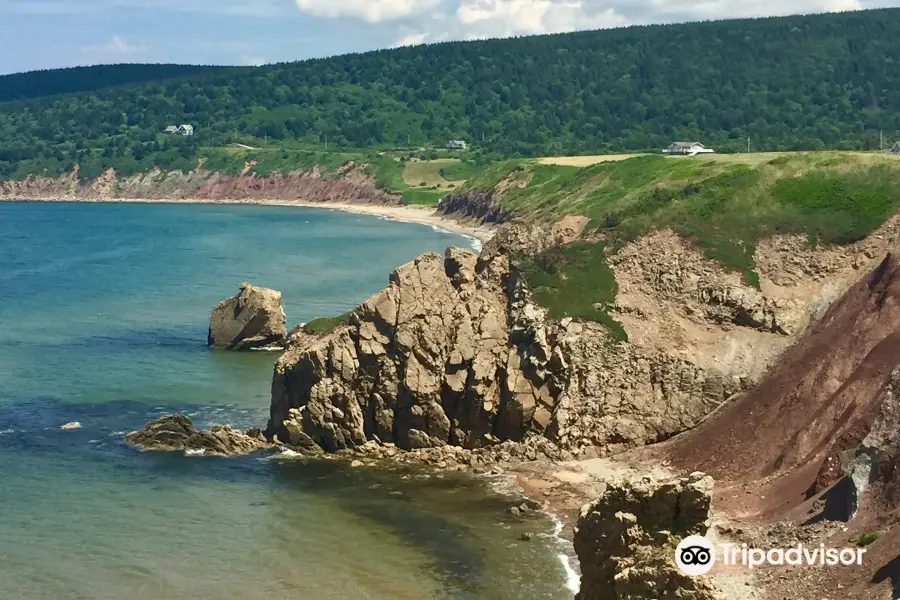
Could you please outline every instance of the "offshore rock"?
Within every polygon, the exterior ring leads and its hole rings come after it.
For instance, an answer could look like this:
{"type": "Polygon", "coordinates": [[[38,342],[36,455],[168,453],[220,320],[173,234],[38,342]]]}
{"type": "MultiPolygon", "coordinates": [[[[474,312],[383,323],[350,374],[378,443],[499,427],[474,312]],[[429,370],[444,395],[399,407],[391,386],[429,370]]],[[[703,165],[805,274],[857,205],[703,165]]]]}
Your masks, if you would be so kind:
{"type": "Polygon", "coordinates": [[[704,577],[693,577],[682,574],[675,565],[674,552],[680,540],[691,535],[703,535],[707,532],[713,479],[700,473],[694,473],[688,477],[659,483],[648,477],[636,483],[625,480],[608,483],[606,489],[596,501],[583,507],[575,531],[574,546],[580,562],[582,574],[581,586],[575,600],[619,600],[643,598],[659,600],[713,600],[718,597],[712,583],[704,577]]]}
{"type": "Polygon", "coordinates": [[[208,345],[223,348],[239,350],[283,345],[286,337],[285,316],[281,303],[281,293],[272,289],[254,286],[244,281],[240,287],[240,292],[235,296],[219,303],[214,307],[211,314],[208,338],[208,345]]]}
{"type": "Polygon", "coordinates": [[[184,451],[210,455],[229,456],[249,453],[270,446],[259,429],[253,429],[243,432],[226,425],[215,425],[208,430],[198,430],[187,416],[180,414],[175,415],[167,414],[149,422],[139,430],[128,433],[125,437],[126,442],[147,450],[168,451],[184,451]]]}

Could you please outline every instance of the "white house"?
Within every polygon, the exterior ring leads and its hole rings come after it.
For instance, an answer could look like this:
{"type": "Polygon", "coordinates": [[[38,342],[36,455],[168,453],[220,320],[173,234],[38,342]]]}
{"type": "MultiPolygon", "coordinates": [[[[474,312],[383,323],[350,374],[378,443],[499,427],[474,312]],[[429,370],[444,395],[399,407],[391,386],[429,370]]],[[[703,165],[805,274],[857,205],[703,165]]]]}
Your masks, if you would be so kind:
{"type": "Polygon", "coordinates": [[[165,130],[165,134],[180,134],[186,136],[190,136],[194,135],[194,126],[187,124],[176,126],[172,125],[167,127],[165,130]]]}
{"type": "Polygon", "coordinates": [[[714,153],[713,149],[704,147],[704,145],[698,142],[673,142],[668,148],[663,150],[664,153],[672,155],[677,155],[694,156],[703,153],[714,153]]]}
{"type": "Polygon", "coordinates": [[[447,146],[448,150],[467,150],[467,142],[460,140],[451,140],[447,146]]]}

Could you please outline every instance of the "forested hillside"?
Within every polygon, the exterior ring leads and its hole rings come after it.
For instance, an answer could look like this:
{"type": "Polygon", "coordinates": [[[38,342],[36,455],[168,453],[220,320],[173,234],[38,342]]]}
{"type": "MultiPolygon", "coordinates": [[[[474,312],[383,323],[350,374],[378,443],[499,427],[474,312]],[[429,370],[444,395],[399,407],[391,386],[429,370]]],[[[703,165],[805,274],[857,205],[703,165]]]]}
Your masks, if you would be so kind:
{"type": "MultiPolygon", "coordinates": [[[[35,172],[60,173],[78,163],[87,174],[112,165],[126,174],[156,165],[182,169],[194,165],[205,149],[238,141],[255,145],[270,143],[322,148],[326,137],[330,148],[440,145],[457,138],[472,142],[477,151],[527,156],[660,148],[674,139],[700,139],[722,151],[742,149],[751,135],[755,149],[873,148],[882,129],[890,139],[900,127],[900,8],[835,14],[643,27],[511,39],[451,43],[380,51],[241,70],[220,70],[190,76],[0,103],[0,177],[16,177],[35,172]],[[160,135],[168,124],[193,123],[198,134],[188,139],[160,135]]],[[[53,71],[31,88],[50,94],[53,71]]],[[[72,82],[64,70],[58,73],[60,91],[72,82]]],[[[9,96],[6,80],[0,78],[0,97],[9,96]]]]}
{"type": "Polygon", "coordinates": [[[44,70],[0,76],[0,102],[34,98],[51,95],[97,90],[114,86],[149,81],[155,81],[204,73],[216,70],[229,69],[234,71],[240,68],[228,67],[158,64],[115,64],[48,70],[44,70]]]}

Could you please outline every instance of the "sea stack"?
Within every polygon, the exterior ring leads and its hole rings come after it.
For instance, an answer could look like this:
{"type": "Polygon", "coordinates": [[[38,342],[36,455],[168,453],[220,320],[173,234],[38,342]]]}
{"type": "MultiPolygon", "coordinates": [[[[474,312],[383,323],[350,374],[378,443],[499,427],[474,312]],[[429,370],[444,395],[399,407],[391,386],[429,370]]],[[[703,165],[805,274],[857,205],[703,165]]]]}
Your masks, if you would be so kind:
{"type": "Polygon", "coordinates": [[[282,346],[286,338],[285,315],[281,303],[281,292],[272,289],[260,287],[245,282],[240,285],[240,292],[235,296],[219,303],[214,307],[211,313],[208,337],[208,345],[226,349],[241,350],[282,346]]]}

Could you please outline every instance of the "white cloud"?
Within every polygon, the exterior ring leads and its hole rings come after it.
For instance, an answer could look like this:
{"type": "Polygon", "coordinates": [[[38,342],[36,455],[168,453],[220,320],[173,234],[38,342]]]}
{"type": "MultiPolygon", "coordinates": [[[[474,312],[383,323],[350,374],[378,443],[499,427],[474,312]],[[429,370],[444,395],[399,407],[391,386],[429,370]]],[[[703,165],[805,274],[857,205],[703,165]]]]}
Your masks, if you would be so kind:
{"type": "Polygon", "coordinates": [[[641,22],[667,21],[672,17],[679,20],[694,20],[773,16],[808,13],[831,12],[896,5],[896,0],[795,0],[791,3],[780,0],[744,0],[738,3],[731,0],[642,0],[636,1],[621,0],[610,2],[599,0],[592,0],[592,4],[619,4],[623,14],[645,14],[641,22]]]}
{"type": "Polygon", "coordinates": [[[442,0],[295,0],[297,6],[300,11],[316,16],[329,18],[346,17],[356,18],[373,23],[395,20],[425,13],[442,4],[442,0]]]}
{"type": "Polygon", "coordinates": [[[456,15],[458,22],[469,30],[467,37],[505,36],[523,34],[554,33],[568,31],[618,26],[627,24],[627,20],[610,7],[604,8],[601,3],[596,3],[593,12],[583,0],[460,0],[456,15]]]}
{"type": "MultiPolygon", "coordinates": [[[[449,16],[443,19],[434,18],[441,13],[427,14],[423,11],[402,20],[395,32],[397,46],[406,42],[427,43],[448,39],[460,40],[563,32],[635,25],[746,17],[759,17],[806,13],[818,13],[895,6],[900,5],[900,0],[795,0],[789,3],[782,0],[745,0],[738,2],[731,0],[442,0],[441,7],[449,16]],[[415,38],[406,39],[415,32],[415,38]]],[[[300,2],[317,2],[326,0],[296,0],[300,2]]]]}
{"type": "Polygon", "coordinates": [[[110,55],[117,55],[140,54],[148,52],[145,46],[130,44],[124,37],[117,35],[113,35],[106,43],[98,45],[91,45],[82,47],[82,52],[110,55]]]}
{"type": "Polygon", "coordinates": [[[422,44],[428,36],[428,34],[423,32],[417,33],[410,33],[402,36],[394,43],[392,47],[397,47],[412,46],[422,44]]]}

